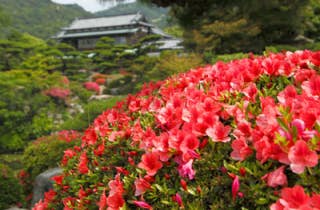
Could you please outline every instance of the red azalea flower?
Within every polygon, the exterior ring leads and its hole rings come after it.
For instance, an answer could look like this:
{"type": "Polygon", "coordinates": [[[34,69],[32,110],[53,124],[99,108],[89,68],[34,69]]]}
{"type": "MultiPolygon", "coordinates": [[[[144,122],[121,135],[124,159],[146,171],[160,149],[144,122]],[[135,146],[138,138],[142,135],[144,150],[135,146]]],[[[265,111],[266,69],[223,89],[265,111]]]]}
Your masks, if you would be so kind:
{"type": "Polygon", "coordinates": [[[97,156],[102,156],[104,154],[105,148],[105,143],[103,140],[101,144],[99,144],[98,148],[94,150],[94,154],[97,156]]]}
{"type": "Polygon", "coordinates": [[[95,144],[98,138],[98,137],[93,127],[89,127],[85,132],[84,136],[82,138],[82,144],[85,145],[91,145],[95,144]]]}
{"type": "Polygon", "coordinates": [[[313,194],[311,198],[311,206],[316,210],[320,209],[320,194],[313,194]]]}
{"type": "Polygon", "coordinates": [[[318,163],[318,156],[316,152],[309,149],[309,148],[306,142],[302,140],[298,140],[295,144],[295,145],[291,147],[289,153],[288,152],[288,157],[291,163],[290,164],[291,170],[295,173],[300,174],[304,172],[305,167],[313,167],[317,165],[318,163]]]}
{"type": "Polygon", "coordinates": [[[99,210],[105,210],[107,207],[107,198],[105,192],[105,190],[103,190],[103,192],[100,197],[99,203],[98,204],[99,210]]]}
{"type": "Polygon", "coordinates": [[[199,145],[199,141],[197,137],[195,135],[191,134],[187,134],[183,140],[180,145],[180,150],[184,153],[188,152],[190,150],[195,150],[197,149],[199,145]]]}
{"type": "Polygon", "coordinates": [[[80,161],[78,165],[78,169],[81,174],[87,174],[89,170],[88,165],[87,167],[88,161],[88,160],[86,152],[83,152],[80,156],[80,161]]]}
{"type": "Polygon", "coordinates": [[[53,200],[57,194],[53,189],[48,190],[50,191],[44,193],[44,201],[48,203],[49,202],[53,200]]]}
{"type": "Polygon", "coordinates": [[[51,180],[52,180],[58,185],[62,186],[62,182],[64,178],[64,176],[62,175],[58,175],[51,178],[51,180]]]}
{"type": "Polygon", "coordinates": [[[255,102],[255,98],[258,92],[258,90],[255,84],[256,83],[250,83],[249,86],[244,89],[243,88],[243,92],[247,99],[252,102],[255,102]]]}
{"type": "Polygon", "coordinates": [[[73,198],[69,196],[69,197],[64,198],[62,201],[64,206],[64,210],[74,210],[75,208],[74,209],[75,198],[73,198]]]}
{"type": "Polygon", "coordinates": [[[284,188],[281,192],[281,197],[282,201],[280,201],[283,206],[294,209],[295,208],[301,208],[301,207],[309,205],[310,199],[308,195],[306,194],[305,194],[304,190],[301,186],[297,185],[292,188],[284,188]]]}
{"type": "Polygon", "coordinates": [[[64,155],[61,162],[63,166],[64,165],[65,165],[67,164],[69,159],[71,159],[74,155],[75,157],[76,153],[75,151],[71,149],[68,149],[64,151],[64,155]]]}
{"type": "Polygon", "coordinates": [[[313,77],[308,81],[303,82],[301,86],[302,88],[308,96],[313,97],[314,97],[318,98],[320,95],[320,76],[318,75],[313,77]]]}
{"type": "Polygon", "coordinates": [[[34,207],[33,206],[33,210],[43,210],[47,209],[48,205],[48,203],[41,200],[37,203],[36,203],[34,207]]]}
{"type": "Polygon", "coordinates": [[[125,201],[124,200],[121,193],[115,193],[113,194],[108,196],[107,198],[108,210],[109,208],[111,209],[115,209],[119,210],[124,204],[125,201]]]}
{"type": "Polygon", "coordinates": [[[108,183],[109,189],[110,187],[109,195],[115,194],[116,193],[120,193],[121,195],[124,191],[122,182],[120,180],[120,174],[117,174],[114,180],[112,180],[108,183]]]}
{"type": "Polygon", "coordinates": [[[237,139],[233,141],[231,146],[233,150],[231,154],[231,157],[235,160],[239,160],[243,161],[244,160],[253,153],[249,146],[247,144],[244,138],[243,137],[238,139],[237,139]]]}
{"type": "Polygon", "coordinates": [[[122,196],[122,195],[124,191],[123,187],[123,183],[120,180],[120,174],[117,174],[114,180],[111,180],[108,184],[108,185],[110,189],[109,194],[107,198],[108,209],[117,209],[121,208],[124,204],[125,201],[124,200],[122,196]]]}
{"type": "Polygon", "coordinates": [[[159,160],[159,155],[155,153],[149,153],[142,155],[141,161],[138,165],[139,168],[146,170],[148,175],[153,176],[155,175],[160,168],[162,168],[163,165],[162,164],[159,160]]]}

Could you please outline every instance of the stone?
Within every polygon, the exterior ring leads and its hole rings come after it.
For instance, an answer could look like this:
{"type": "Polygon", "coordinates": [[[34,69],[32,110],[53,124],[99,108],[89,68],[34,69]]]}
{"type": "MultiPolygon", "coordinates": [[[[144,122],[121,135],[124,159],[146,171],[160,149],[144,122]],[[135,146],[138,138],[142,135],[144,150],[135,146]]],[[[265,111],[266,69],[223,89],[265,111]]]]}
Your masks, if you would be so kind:
{"type": "Polygon", "coordinates": [[[91,100],[103,100],[108,99],[113,96],[109,95],[93,95],[89,98],[89,102],[91,100]]]}
{"type": "Polygon", "coordinates": [[[53,177],[62,174],[62,169],[57,167],[58,168],[53,168],[46,171],[40,174],[36,177],[33,192],[33,196],[31,204],[31,206],[33,206],[39,201],[44,198],[44,193],[48,191],[53,188],[53,181],[50,179],[53,177]]]}

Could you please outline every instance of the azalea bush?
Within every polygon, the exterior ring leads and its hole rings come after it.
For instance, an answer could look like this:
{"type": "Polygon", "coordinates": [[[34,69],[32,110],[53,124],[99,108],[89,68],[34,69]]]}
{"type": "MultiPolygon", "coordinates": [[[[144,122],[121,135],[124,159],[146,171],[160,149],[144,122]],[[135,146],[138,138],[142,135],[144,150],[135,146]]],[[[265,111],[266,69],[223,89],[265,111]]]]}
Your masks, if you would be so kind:
{"type": "Polygon", "coordinates": [[[220,62],[190,71],[154,84],[145,85],[140,92],[101,114],[84,133],[81,146],[65,151],[62,163],[65,172],[60,176],[55,177],[55,190],[47,193],[44,200],[38,203],[35,209],[156,209],[269,209],[320,209],[319,188],[320,169],[318,163],[320,148],[320,52],[296,51],[255,57],[251,55],[247,58],[226,63],[220,62]]]}
{"type": "Polygon", "coordinates": [[[94,82],[86,82],[83,84],[86,89],[90,91],[94,91],[98,94],[100,92],[100,88],[98,83],[94,82]]]}

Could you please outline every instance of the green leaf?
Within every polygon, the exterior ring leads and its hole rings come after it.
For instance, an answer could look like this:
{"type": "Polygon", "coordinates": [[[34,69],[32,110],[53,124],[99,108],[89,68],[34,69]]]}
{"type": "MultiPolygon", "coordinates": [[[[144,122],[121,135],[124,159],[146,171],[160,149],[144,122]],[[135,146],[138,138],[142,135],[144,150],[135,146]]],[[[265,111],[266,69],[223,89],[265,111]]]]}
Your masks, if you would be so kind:
{"type": "Polygon", "coordinates": [[[276,119],[280,126],[282,128],[286,131],[288,132],[289,130],[288,126],[286,124],[282,119],[278,118],[276,119]]]}
{"type": "Polygon", "coordinates": [[[257,203],[255,204],[262,205],[269,203],[267,202],[269,201],[265,198],[258,198],[255,202],[257,203]]]}

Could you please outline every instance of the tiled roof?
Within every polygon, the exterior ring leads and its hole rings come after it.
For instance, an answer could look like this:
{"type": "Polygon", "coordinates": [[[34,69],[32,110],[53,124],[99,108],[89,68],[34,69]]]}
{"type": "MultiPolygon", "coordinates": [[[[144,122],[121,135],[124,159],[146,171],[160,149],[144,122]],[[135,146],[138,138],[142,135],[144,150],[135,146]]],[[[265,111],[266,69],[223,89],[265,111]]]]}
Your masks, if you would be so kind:
{"type": "Polygon", "coordinates": [[[132,14],[115,16],[96,18],[84,19],[80,19],[73,21],[71,25],[67,28],[65,29],[69,30],[84,29],[92,28],[109,27],[117,26],[128,25],[134,24],[140,21],[144,17],[139,13],[135,13],[137,14],[132,14]]]}

